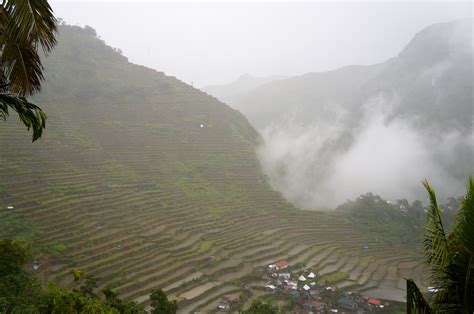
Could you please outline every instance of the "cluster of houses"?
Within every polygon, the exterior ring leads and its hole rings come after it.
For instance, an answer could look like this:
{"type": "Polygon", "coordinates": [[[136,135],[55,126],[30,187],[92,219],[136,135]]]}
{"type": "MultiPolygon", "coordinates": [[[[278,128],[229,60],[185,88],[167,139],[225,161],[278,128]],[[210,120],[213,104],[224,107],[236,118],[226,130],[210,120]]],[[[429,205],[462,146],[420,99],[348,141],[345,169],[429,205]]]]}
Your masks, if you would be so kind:
{"type": "Polygon", "coordinates": [[[381,311],[385,306],[380,299],[363,297],[358,294],[350,292],[343,292],[317,280],[321,277],[319,273],[312,270],[307,270],[295,272],[289,270],[289,263],[286,261],[280,261],[270,265],[262,271],[262,278],[269,282],[264,286],[265,290],[278,296],[293,301],[297,306],[296,313],[329,313],[346,312],[360,313],[377,311],[381,311]]]}
{"type": "Polygon", "coordinates": [[[350,292],[345,292],[338,297],[337,304],[340,309],[347,310],[355,312],[363,313],[368,312],[381,312],[385,309],[385,305],[382,304],[382,300],[375,298],[364,297],[358,294],[350,292]]]}
{"type": "Polygon", "coordinates": [[[266,274],[268,279],[272,279],[271,283],[265,286],[266,290],[273,292],[278,288],[286,293],[297,295],[294,291],[302,290],[309,293],[316,284],[316,280],[320,276],[311,271],[301,273],[296,280],[292,280],[291,273],[285,271],[289,266],[288,262],[284,261],[280,261],[276,263],[269,265],[266,274]]]}

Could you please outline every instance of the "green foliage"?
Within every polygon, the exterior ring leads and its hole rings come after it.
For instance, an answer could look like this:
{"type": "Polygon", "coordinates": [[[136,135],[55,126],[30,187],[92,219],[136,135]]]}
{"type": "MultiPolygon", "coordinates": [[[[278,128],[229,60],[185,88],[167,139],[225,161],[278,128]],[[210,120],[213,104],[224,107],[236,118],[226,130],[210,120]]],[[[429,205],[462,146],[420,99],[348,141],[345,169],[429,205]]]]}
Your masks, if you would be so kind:
{"type": "Polygon", "coordinates": [[[3,209],[0,213],[0,238],[10,238],[21,239],[26,241],[30,243],[36,238],[42,234],[42,231],[27,217],[14,211],[3,211],[3,209]]]}
{"type": "MultiPolygon", "coordinates": [[[[421,242],[423,226],[425,221],[425,211],[427,210],[420,201],[415,201],[410,204],[406,199],[398,200],[393,203],[386,201],[379,196],[369,193],[359,196],[355,201],[348,201],[336,208],[345,214],[347,218],[358,226],[374,234],[380,239],[391,244],[401,243],[412,244],[417,244],[421,242]]],[[[453,225],[456,211],[460,204],[460,200],[452,197],[447,200],[446,204],[441,206],[440,217],[442,216],[448,228],[453,225]]]]}
{"type": "Polygon", "coordinates": [[[335,283],[340,282],[348,278],[350,276],[345,272],[335,272],[333,273],[321,276],[318,280],[318,282],[323,284],[327,282],[331,284],[335,283]]]}
{"type": "Polygon", "coordinates": [[[431,269],[432,281],[436,289],[429,301],[429,305],[413,281],[408,281],[407,285],[408,291],[408,313],[428,313],[432,311],[438,313],[472,313],[474,309],[474,232],[472,227],[474,223],[474,179],[469,178],[466,195],[462,199],[461,205],[457,212],[455,223],[450,233],[446,231],[441,214],[441,209],[438,205],[435,192],[425,180],[424,185],[429,194],[430,204],[424,228],[424,240],[425,258],[431,269]]]}
{"type": "Polygon", "coordinates": [[[54,255],[57,255],[63,252],[67,249],[67,244],[63,242],[57,241],[51,245],[51,249],[54,255]]]}
{"type": "Polygon", "coordinates": [[[31,257],[28,245],[24,242],[21,242],[8,239],[0,240],[0,313],[4,312],[8,313],[15,310],[26,312],[36,301],[41,288],[41,284],[25,266],[30,261],[31,257]]]}
{"type": "Polygon", "coordinates": [[[119,299],[117,294],[112,290],[108,288],[107,289],[103,289],[102,292],[105,298],[105,304],[109,306],[111,308],[117,309],[119,313],[133,314],[137,313],[141,313],[144,311],[140,308],[142,307],[137,306],[136,302],[119,299]]]}
{"type": "Polygon", "coordinates": [[[165,293],[160,289],[155,289],[157,290],[153,290],[150,296],[151,305],[153,314],[172,314],[176,313],[177,309],[177,304],[176,300],[170,301],[168,299],[165,293]]]}
{"type": "Polygon", "coordinates": [[[0,43],[2,50],[2,54],[0,58],[2,77],[9,81],[12,90],[20,95],[31,94],[40,90],[40,83],[43,78],[42,73],[42,65],[38,51],[41,46],[45,52],[49,52],[56,43],[55,35],[56,25],[56,21],[51,8],[46,0],[11,0],[2,2],[1,6],[2,10],[0,22],[0,27],[3,31],[0,34],[0,43]]]}
{"type": "Polygon", "coordinates": [[[5,121],[9,115],[9,108],[10,108],[17,112],[18,115],[23,124],[27,127],[28,131],[31,127],[33,131],[33,141],[34,141],[41,137],[43,129],[45,128],[47,116],[39,107],[31,103],[24,97],[19,96],[12,94],[8,94],[0,93],[0,119],[5,121]]]}
{"type": "Polygon", "coordinates": [[[203,253],[209,251],[210,247],[211,247],[213,242],[208,240],[201,242],[199,246],[198,252],[203,253]]]}
{"type": "Polygon", "coordinates": [[[377,235],[377,237],[389,243],[419,243],[421,236],[421,230],[423,223],[424,209],[418,201],[410,204],[405,200],[400,200],[393,204],[388,202],[377,195],[370,193],[359,196],[355,201],[348,201],[336,208],[346,214],[347,218],[361,228],[377,235]]]}
{"type": "Polygon", "coordinates": [[[0,23],[0,119],[6,120],[9,114],[8,107],[16,111],[24,125],[29,129],[33,128],[33,142],[40,137],[45,126],[46,115],[40,108],[26,100],[25,95],[30,95],[39,91],[43,77],[43,68],[39,52],[40,46],[46,54],[50,51],[56,43],[55,35],[56,27],[56,21],[51,8],[46,0],[11,0],[1,2],[0,23]]]}
{"type": "Polygon", "coordinates": [[[105,300],[101,301],[97,293],[98,280],[92,276],[78,271],[73,272],[75,281],[78,287],[71,290],[59,287],[52,283],[49,283],[46,290],[42,291],[40,282],[32,272],[26,266],[31,260],[29,246],[24,242],[5,239],[0,241],[0,313],[108,313],[143,313],[143,309],[135,303],[118,298],[116,293],[109,289],[102,290],[105,300]]]}
{"type": "Polygon", "coordinates": [[[239,311],[240,314],[277,314],[282,313],[278,307],[270,304],[264,303],[260,300],[258,299],[254,301],[253,301],[249,309],[239,311]]]}

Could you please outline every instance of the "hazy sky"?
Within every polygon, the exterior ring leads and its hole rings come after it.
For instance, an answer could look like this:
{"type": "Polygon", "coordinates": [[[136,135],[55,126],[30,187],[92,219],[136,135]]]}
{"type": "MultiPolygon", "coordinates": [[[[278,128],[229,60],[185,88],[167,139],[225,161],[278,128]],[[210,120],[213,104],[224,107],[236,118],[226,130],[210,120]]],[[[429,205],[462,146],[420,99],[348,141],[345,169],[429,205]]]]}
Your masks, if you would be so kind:
{"type": "Polygon", "coordinates": [[[89,25],[96,29],[99,36],[110,45],[121,49],[131,62],[147,66],[177,77],[188,83],[194,82],[195,86],[227,83],[246,73],[258,76],[281,75],[297,75],[317,71],[324,71],[351,64],[371,64],[383,61],[397,54],[419,30],[430,24],[473,16],[472,1],[462,3],[452,2],[299,2],[227,2],[223,3],[211,2],[148,2],[128,1],[88,2],[53,1],[52,6],[57,16],[63,18],[68,24],[89,25]]]}

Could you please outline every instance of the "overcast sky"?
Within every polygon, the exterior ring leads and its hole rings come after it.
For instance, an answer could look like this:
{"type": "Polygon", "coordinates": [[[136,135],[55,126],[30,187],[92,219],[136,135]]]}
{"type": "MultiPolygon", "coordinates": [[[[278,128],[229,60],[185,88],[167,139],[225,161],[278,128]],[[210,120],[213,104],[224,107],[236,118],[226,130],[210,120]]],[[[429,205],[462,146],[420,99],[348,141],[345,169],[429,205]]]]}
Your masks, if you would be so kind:
{"type": "Polygon", "coordinates": [[[268,1],[257,3],[246,2],[202,3],[195,1],[184,3],[114,1],[102,2],[89,1],[77,2],[64,1],[51,1],[55,13],[69,24],[92,26],[107,44],[121,49],[130,61],[159,70],[199,87],[210,84],[222,84],[227,83],[246,73],[258,76],[283,75],[299,75],[309,72],[324,71],[352,64],[371,64],[381,62],[397,54],[420,29],[431,24],[473,16],[472,1],[462,3],[452,2],[400,2],[396,3],[382,2],[302,2],[298,3],[284,2],[273,3],[268,1]]]}

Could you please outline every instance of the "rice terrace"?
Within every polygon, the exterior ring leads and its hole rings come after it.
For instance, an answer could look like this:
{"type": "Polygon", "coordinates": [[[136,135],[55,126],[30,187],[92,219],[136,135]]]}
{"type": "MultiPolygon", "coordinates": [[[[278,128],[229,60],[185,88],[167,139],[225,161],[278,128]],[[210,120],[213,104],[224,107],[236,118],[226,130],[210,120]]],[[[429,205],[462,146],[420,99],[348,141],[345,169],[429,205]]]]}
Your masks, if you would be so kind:
{"type": "MultiPolygon", "coordinates": [[[[107,45],[92,27],[72,26],[60,21],[57,36],[58,43],[44,61],[44,79],[41,92],[31,98],[48,114],[47,126],[40,140],[31,144],[31,135],[14,115],[0,124],[0,238],[15,238],[31,243],[33,261],[29,268],[45,283],[50,280],[60,287],[75,287],[74,269],[97,278],[98,289],[110,288],[124,299],[134,301],[149,311],[151,305],[150,292],[162,288],[169,300],[177,300],[178,313],[236,312],[249,309],[256,299],[274,305],[289,313],[328,313],[334,309],[356,314],[355,299],[359,305],[359,311],[403,312],[407,301],[407,279],[412,279],[423,292],[433,285],[418,234],[426,215],[422,208],[415,218],[406,218],[410,203],[387,201],[368,192],[353,201],[341,202],[337,209],[301,208],[271,183],[280,175],[288,177],[288,164],[281,163],[278,173],[269,175],[259,156],[264,138],[253,124],[253,120],[215,97],[173,76],[129,61],[120,50],[107,45]],[[353,215],[355,206],[364,206],[364,202],[384,209],[353,215]],[[386,217],[400,222],[400,227],[387,227],[386,217]],[[331,296],[333,303],[318,301],[317,296],[331,296]]],[[[266,84],[268,90],[279,90],[266,84]]]]}

